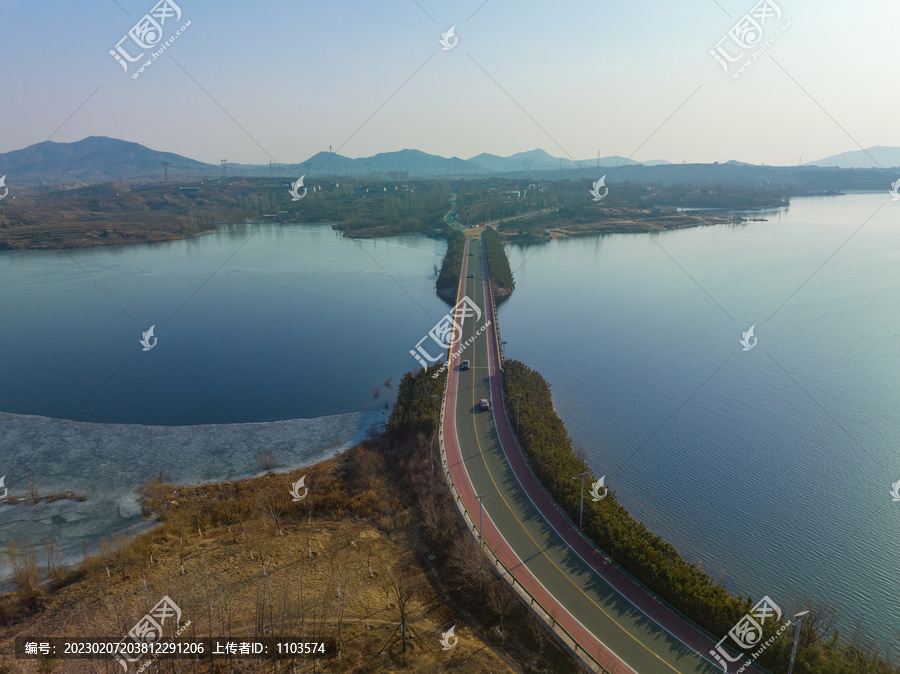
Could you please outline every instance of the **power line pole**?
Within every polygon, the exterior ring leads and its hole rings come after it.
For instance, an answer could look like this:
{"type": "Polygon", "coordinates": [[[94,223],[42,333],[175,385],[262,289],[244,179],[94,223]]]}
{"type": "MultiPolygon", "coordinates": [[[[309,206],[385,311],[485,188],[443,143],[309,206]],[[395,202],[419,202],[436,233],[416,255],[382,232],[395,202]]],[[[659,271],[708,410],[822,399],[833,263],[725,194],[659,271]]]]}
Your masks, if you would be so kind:
{"type": "Polygon", "coordinates": [[[579,529],[582,529],[583,517],[584,486],[584,482],[585,476],[589,474],[588,472],[583,472],[578,475],[572,478],[576,480],[581,479],[581,489],[580,508],[579,525],[579,529]]]}
{"type": "Polygon", "coordinates": [[[220,160],[220,162],[222,167],[222,171],[223,179],[227,177],[227,167],[226,169],[227,160],[228,159],[224,158],[220,160]]]}
{"type": "Polygon", "coordinates": [[[167,173],[168,161],[163,161],[162,164],[164,171],[164,182],[166,182],[166,184],[168,180],[167,173]]]}

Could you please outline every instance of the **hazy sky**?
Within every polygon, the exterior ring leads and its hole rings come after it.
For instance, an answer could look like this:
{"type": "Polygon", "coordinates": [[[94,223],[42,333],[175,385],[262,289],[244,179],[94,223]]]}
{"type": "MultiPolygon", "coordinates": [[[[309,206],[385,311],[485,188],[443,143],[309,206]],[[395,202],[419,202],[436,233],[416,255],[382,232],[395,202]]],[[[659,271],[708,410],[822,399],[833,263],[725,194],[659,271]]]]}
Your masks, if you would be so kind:
{"type": "MultiPolygon", "coordinates": [[[[735,80],[708,53],[755,4],[753,0],[690,0],[686,2],[480,0],[449,2],[402,0],[325,2],[266,0],[257,3],[203,0],[176,0],[183,17],[163,24],[163,42],[188,20],[192,23],[137,80],[130,77],[147,56],[124,72],[109,52],[154,5],[156,0],[92,0],[88,2],[5,0],[1,7],[0,153],[47,140],[74,141],[92,135],[113,136],[208,162],[293,163],[329,147],[351,158],[407,148],[465,159],[483,151],[503,155],[540,147],[555,155],[584,159],[604,155],[695,162],[736,160],[773,164],[794,164],[872,145],[900,146],[900,98],[898,94],[900,3],[876,1],[776,0],[783,16],[763,23],[763,42],[789,20],[791,25],[735,80]],[[443,51],[440,35],[454,25],[458,43],[443,51]]],[[[122,46],[133,56],[141,52],[129,39],[122,46]]],[[[730,41],[722,44],[731,56],[741,50],[730,41]]]]}

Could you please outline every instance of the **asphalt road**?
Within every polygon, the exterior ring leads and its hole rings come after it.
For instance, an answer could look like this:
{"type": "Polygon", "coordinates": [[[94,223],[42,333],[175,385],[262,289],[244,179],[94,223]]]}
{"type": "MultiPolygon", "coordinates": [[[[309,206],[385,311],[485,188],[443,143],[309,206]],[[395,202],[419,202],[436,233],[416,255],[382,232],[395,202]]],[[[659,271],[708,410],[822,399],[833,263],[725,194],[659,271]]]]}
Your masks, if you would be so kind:
{"type": "Polygon", "coordinates": [[[467,295],[480,309],[481,313],[462,318],[462,333],[452,346],[450,353],[463,352],[451,362],[443,427],[444,444],[452,479],[477,527],[479,520],[478,494],[488,495],[483,501],[484,540],[517,579],[557,621],[582,648],[611,672],[663,673],[722,672],[705,658],[715,643],[636,584],[576,531],[532,477],[514,441],[502,404],[494,326],[484,327],[492,318],[482,241],[469,240],[464,256],[459,299],[467,295]],[[484,398],[491,400],[491,410],[480,410],[479,401],[484,398]],[[471,368],[460,370],[461,360],[470,360],[471,368]]]}

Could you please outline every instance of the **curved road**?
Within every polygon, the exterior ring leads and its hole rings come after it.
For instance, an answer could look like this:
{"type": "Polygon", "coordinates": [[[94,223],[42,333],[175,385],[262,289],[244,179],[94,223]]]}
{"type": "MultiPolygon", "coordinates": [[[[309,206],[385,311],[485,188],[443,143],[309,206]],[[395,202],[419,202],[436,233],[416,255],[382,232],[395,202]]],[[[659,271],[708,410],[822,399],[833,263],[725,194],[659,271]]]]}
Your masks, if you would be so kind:
{"type": "Polygon", "coordinates": [[[517,580],[594,659],[612,673],[711,673],[723,671],[707,657],[716,643],[639,586],[580,535],[534,479],[517,446],[503,408],[498,366],[499,358],[493,324],[485,329],[486,321],[493,320],[489,296],[487,267],[482,242],[475,243],[467,236],[458,301],[467,295],[481,309],[482,315],[459,319],[463,334],[452,343],[445,412],[442,418],[443,439],[451,477],[477,528],[480,508],[476,495],[483,494],[483,539],[517,580]],[[490,398],[491,410],[481,411],[478,400],[490,398]],[[470,360],[470,370],[459,370],[461,360],[470,360]]]}

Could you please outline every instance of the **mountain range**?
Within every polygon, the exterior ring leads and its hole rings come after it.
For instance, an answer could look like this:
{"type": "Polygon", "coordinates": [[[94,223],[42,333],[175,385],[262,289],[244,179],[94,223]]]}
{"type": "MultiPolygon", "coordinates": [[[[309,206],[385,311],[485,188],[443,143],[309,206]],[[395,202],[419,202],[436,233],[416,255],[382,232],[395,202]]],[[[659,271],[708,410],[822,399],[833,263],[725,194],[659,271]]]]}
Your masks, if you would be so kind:
{"type": "MultiPolygon", "coordinates": [[[[625,157],[613,156],[579,162],[555,157],[541,149],[517,153],[507,157],[483,153],[469,159],[439,156],[412,149],[381,153],[368,157],[353,158],[331,152],[318,152],[302,162],[290,164],[254,164],[226,163],[225,167],[202,162],[172,153],[153,150],[137,143],[100,136],[91,136],[79,141],[70,143],[47,142],[0,154],[0,175],[8,175],[9,183],[62,182],[93,183],[120,180],[149,180],[162,178],[165,170],[171,178],[195,177],[295,175],[326,176],[376,177],[386,172],[405,173],[410,177],[485,176],[493,174],[569,170],[584,167],[614,167],[624,165],[627,161],[625,157]]],[[[644,165],[664,165],[670,162],[655,160],[644,165]]]]}
{"type": "MultiPolygon", "coordinates": [[[[73,143],[47,142],[0,154],[0,176],[7,176],[6,184],[65,183],[95,183],[122,180],[160,180],[166,175],[172,179],[231,176],[308,176],[391,177],[395,179],[437,177],[515,176],[539,172],[546,179],[556,172],[566,178],[565,172],[597,168],[674,166],[669,161],[659,160],[637,163],[620,156],[610,156],[578,161],[555,157],[540,148],[504,157],[484,152],[468,159],[439,156],[412,149],[381,153],[368,157],[352,158],[329,152],[320,152],[299,163],[289,164],[250,164],[228,163],[224,166],[201,162],[173,153],[153,150],[137,143],[100,136],[92,136],[73,143]]],[[[857,168],[900,166],[900,148],[874,147],[866,151],[848,152],[805,164],[805,166],[857,168]]],[[[725,165],[753,166],[733,161],[725,165]]]]}

